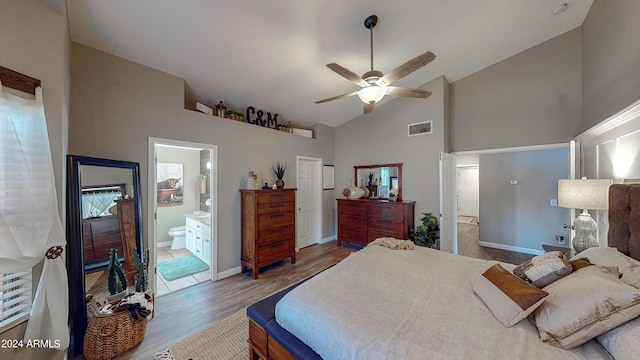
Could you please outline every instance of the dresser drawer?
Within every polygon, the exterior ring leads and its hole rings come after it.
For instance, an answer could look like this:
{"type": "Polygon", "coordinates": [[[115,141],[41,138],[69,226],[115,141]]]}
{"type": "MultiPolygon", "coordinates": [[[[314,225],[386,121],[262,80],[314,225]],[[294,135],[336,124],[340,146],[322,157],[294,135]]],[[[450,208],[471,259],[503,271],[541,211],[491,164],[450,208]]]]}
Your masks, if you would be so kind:
{"type": "Polygon", "coordinates": [[[272,191],[274,192],[262,193],[258,194],[258,206],[269,203],[289,202],[293,202],[295,199],[295,192],[289,191],[272,191]]]}
{"type": "Polygon", "coordinates": [[[367,232],[365,229],[361,229],[353,228],[345,226],[338,226],[338,239],[341,241],[360,244],[365,245],[367,244],[367,232]]]}
{"type": "Polygon", "coordinates": [[[385,203],[379,203],[377,204],[370,204],[368,208],[368,216],[383,219],[402,219],[404,215],[404,210],[402,205],[393,205],[385,203]]]}
{"type": "Polygon", "coordinates": [[[263,230],[282,226],[295,224],[295,213],[291,211],[287,212],[283,212],[263,214],[258,216],[258,229],[261,233],[263,230]]]}
{"type": "Polygon", "coordinates": [[[292,200],[287,202],[283,202],[263,203],[258,206],[258,214],[264,214],[282,212],[288,212],[295,211],[295,204],[292,200]]]}
{"type": "Polygon", "coordinates": [[[281,242],[259,247],[258,252],[258,263],[267,262],[276,259],[281,258],[283,259],[290,256],[295,251],[295,247],[294,242],[288,241],[281,242]]]}
{"type": "Polygon", "coordinates": [[[367,203],[365,202],[354,200],[338,200],[338,213],[351,214],[366,216],[367,214],[367,203]]]}
{"type": "Polygon", "coordinates": [[[368,229],[373,230],[383,231],[389,233],[398,233],[403,234],[405,230],[404,228],[405,224],[401,221],[381,218],[369,217],[368,220],[368,229]]]}
{"type": "Polygon", "coordinates": [[[261,230],[258,235],[258,247],[273,244],[279,242],[288,240],[290,241],[295,239],[295,225],[289,225],[261,230]]]}
{"type": "Polygon", "coordinates": [[[338,226],[346,226],[354,228],[359,228],[364,229],[367,225],[367,220],[365,215],[357,214],[339,213],[338,218],[338,226]]]}

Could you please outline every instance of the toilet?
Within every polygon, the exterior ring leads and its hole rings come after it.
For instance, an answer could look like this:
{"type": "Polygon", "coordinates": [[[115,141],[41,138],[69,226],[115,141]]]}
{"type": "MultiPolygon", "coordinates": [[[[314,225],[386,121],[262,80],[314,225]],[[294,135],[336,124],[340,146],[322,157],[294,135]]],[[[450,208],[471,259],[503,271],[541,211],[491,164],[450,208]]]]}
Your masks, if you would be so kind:
{"type": "Polygon", "coordinates": [[[171,249],[178,249],[185,248],[186,244],[186,225],[183,225],[170,228],[167,234],[173,238],[171,249]]]}

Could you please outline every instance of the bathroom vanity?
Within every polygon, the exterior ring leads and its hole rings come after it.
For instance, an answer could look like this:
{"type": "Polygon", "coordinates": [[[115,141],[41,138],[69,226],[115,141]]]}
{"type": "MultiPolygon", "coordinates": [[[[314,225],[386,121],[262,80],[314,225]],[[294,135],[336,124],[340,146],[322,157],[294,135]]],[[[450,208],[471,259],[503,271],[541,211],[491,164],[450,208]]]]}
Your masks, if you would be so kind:
{"type": "Polygon", "coordinates": [[[208,265],[211,266],[211,256],[212,248],[211,237],[210,216],[203,217],[190,214],[186,216],[186,233],[185,244],[186,248],[208,265]]]}

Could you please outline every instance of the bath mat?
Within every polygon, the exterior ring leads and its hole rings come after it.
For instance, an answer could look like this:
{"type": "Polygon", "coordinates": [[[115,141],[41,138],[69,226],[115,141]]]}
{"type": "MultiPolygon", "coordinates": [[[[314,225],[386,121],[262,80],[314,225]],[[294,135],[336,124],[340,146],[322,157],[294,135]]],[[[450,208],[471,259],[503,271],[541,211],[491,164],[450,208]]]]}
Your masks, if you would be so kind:
{"type": "Polygon", "coordinates": [[[194,255],[189,255],[187,256],[161,262],[157,264],[157,269],[165,279],[169,281],[181,278],[187,276],[209,269],[208,266],[194,255]]]}

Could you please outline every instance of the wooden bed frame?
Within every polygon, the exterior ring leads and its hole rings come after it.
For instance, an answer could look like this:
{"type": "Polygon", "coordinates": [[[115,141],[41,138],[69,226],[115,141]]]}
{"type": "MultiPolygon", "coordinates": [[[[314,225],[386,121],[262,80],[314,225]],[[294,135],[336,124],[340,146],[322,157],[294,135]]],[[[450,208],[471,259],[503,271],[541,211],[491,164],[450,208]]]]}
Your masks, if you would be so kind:
{"type": "MultiPolygon", "coordinates": [[[[609,193],[609,215],[608,246],[617,248],[621,252],[635,259],[640,260],[640,184],[615,184],[610,186],[609,193]]],[[[286,360],[300,359],[289,352],[284,345],[270,335],[268,329],[260,325],[249,316],[249,345],[250,359],[254,360],[261,359],[286,360]]],[[[285,293],[294,288],[297,284],[290,288],[274,295],[279,300],[285,293]]],[[[268,321],[275,323],[275,318],[268,321]]]]}

